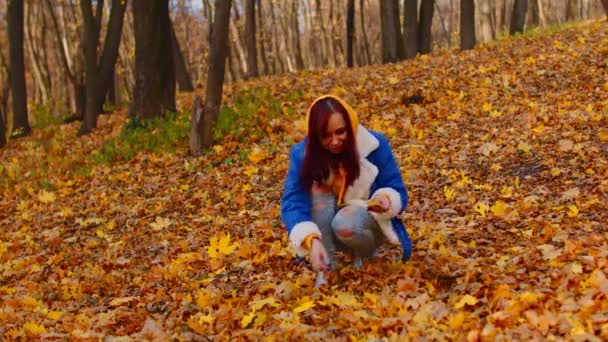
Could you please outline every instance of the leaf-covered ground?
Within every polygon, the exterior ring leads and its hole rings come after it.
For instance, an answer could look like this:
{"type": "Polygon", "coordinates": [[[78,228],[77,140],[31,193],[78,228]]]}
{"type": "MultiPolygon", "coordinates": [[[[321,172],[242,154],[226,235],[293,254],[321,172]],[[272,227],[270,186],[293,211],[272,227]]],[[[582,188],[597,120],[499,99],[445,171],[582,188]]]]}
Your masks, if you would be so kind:
{"type": "MultiPolygon", "coordinates": [[[[371,337],[474,340],[549,339],[608,339],[608,26],[604,20],[561,30],[552,35],[536,35],[496,42],[464,53],[440,52],[398,64],[349,69],[313,71],[240,83],[227,87],[227,105],[233,104],[237,96],[266,88],[280,115],[268,116],[268,106],[256,110],[256,126],[244,126],[247,137],[228,133],[206,157],[194,159],[187,155],[187,139],[181,139],[174,153],[140,153],[127,162],[101,163],[94,161],[105,141],[119,135],[126,118],[124,108],[100,119],[100,128],[92,136],[76,138],[77,124],[35,130],[31,137],[12,142],[0,152],[0,332],[5,339],[29,338],[88,339],[121,335],[121,340],[163,339],[317,339],[364,340],[371,337]],[[302,138],[302,114],[315,96],[329,92],[344,96],[358,111],[363,123],[388,135],[411,195],[409,210],[402,215],[415,244],[413,259],[405,264],[393,261],[401,253],[397,247],[385,247],[377,258],[360,270],[353,269],[347,256],[342,257],[343,266],[327,288],[313,289],[314,275],[307,266],[296,264],[279,217],[279,200],[290,144],[302,138]]],[[[180,96],[180,107],[189,110],[193,95],[180,96]]]]}

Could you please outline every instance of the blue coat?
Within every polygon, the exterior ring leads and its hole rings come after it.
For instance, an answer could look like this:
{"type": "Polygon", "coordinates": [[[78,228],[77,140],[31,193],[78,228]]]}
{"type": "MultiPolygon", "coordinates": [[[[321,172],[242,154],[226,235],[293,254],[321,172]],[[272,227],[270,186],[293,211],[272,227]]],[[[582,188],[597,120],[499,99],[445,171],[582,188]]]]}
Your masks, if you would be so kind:
{"type": "MultiPolygon", "coordinates": [[[[347,189],[344,196],[344,201],[347,205],[367,200],[377,193],[385,193],[391,200],[391,208],[385,213],[380,214],[372,213],[387,238],[390,242],[400,244],[403,249],[403,260],[409,259],[412,252],[412,244],[407,232],[399,216],[402,211],[407,208],[408,200],[408,192],[403,182],[401,174],[388,142],[384,136],[378,132],[370,131],[359,125],[356,138],[357,148],[360,158],[360,176],[347,189]]],[[[313,233],[321,234],[318,228],[311,220],[311,195],[309,189],[305,189],[299,180],[305,152],[306,139],[292,146],[290,154],[290,163],[288,172],[285,182],[281,201],[282,219],[289,233],[290,243],[298,255],[305,255],[307,251],[301,249],[301,244],[305,237],[313,233]]]]}

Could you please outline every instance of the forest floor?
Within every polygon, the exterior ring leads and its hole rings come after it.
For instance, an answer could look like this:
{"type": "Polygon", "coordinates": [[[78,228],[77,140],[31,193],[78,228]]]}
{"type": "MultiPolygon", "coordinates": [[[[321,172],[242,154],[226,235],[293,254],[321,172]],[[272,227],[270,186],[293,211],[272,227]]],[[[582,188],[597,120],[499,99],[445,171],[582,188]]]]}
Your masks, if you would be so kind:
{"type": "Polygon", "coordinates": [[[78,123],[35,129],[30,137],[10,142],[0,153],[0,334],[5,338],[91,339],[122,336],[117,340],[168,339],[312,339],[365,340],[379,336],[393,340],[414,339],[501,340],[546,339],[599,340],[608,338],[608,23],[596,21],[557,30],[493,42],[465,52],[441,51],[397,64],[309,71],[227,85],[221,130],[223,136],[207,155],[197,158],[188,157],[189,109],[194,94],[180,94],[177,101],[182,113],[166,120],[125,130],[126,107],[100,117],[99,128],[90,136],[76,138],[78,123]],[[303,137],[303,114],[313,99],[324,92],[343,96],[358,111],[362,123],[388,136],[410,193],[410,205],[402,217],[414,242],[413,258],[404,264],[393,260],[401,253],[399,247],[387,245],[376,259],[356,271],[346,255],[328,287],[313,289],[315,274],[305,265],[296,263],[280,220],[279,200],[288,164],[288,148],[303,137]],[[410,103],[411,96],[419,91],[421,103],[410,103]]]}

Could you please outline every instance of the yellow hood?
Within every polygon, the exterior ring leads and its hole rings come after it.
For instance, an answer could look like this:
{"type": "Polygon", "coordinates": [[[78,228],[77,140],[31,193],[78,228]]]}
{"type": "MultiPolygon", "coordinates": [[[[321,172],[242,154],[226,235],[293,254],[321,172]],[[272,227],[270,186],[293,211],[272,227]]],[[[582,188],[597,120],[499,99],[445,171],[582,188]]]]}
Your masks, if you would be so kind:
{"type": "Polygon", "coordinates": [[[348,114],[351,124],[354,136],[357,137],[357,129],[359,124],[358,117],[356,113],[352,107],[342,99],[334,95],[327,94],[319,97],[311,104],[307,111],[306,116],[306,124],[307,136],[308,134],[309,120],[312,107],[319,101],[324,99],[331,98],[335,99],[337,101],[344,107],[348,114]]]}

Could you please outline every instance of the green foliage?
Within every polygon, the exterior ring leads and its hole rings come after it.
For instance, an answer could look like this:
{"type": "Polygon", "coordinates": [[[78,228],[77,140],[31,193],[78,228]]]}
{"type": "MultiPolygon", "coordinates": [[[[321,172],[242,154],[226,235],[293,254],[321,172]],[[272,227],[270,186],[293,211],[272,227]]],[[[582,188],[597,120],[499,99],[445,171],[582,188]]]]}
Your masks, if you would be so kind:
{"type": "Polygon", "coordinates": [[[34,103],[30,104],[30,112],[32,119],[32,127],[39,129],[61,124],[62,121],[61,118],[68,115],[64,112],[57,114],[58,108],[65,108],[58,104],[53,104],[48,102],[43,104],[39,103],[34,103]]]}
{"type": "Polygon", "coordinates": [[[138,153],[144,151],[155,153],[159,153],[164,152],[173,153],[184,148],[188,144],[189,125],[190,113],[186,111],[178,114],[168,113],[163,117],[150,120],[144,120],[132,118],[128,120],[121,133],[118,137],[105,141],[99,151],[93,152],[93,160],[99,163],[108,163],[116,161],[127,161],[131,159],[138,153]]]}
{"type": "MultiPolygon", "coordinates": [[[[238,136],[243,141],[247,141],[251,138],[255,138],[264,133],[260,129],[260,125],[263,120],[271,120],[278,117],[283,114],[292,114],[292,108],[284,109],[279,99],[273,96],[268,89],[261,88],[257,88],[248,93],[239,95],[238,94],[232,106],[223,105],[219,114],[214,133],[214,137],[217,141],[228,134],[238,136]]],[[[286,100],[291,102],[296,100],[302,96],[302,92],[298,90],[287,94],[286,100]]]]}

